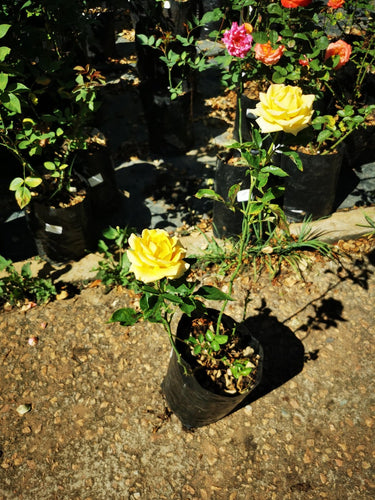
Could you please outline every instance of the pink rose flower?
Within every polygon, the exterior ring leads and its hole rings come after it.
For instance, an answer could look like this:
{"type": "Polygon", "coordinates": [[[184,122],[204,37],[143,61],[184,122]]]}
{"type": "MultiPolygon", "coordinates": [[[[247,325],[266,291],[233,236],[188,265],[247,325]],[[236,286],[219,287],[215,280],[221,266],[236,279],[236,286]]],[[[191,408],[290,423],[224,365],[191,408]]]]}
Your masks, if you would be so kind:
{"type": "Polygon", "coordinates": [[[255,54],[255,58],[260,61],[266,65],[273,65],[277,63],[280,59],[285,49],[285,45],[280,45],[275,49],[273,49],[270,41],[265,44],[256,43],[254,47],[255,54]]]}
{"type": "Polygon", "coordinates": [[[336,70],[340,68],[346,64],[349,60],[351,53],[352,49],[351,45],[342,40],[338,40],[337,42],[331,43],[327,47],[325,55],[325,60],[336,55],[340,55],[340,59],[338,63],[335,67],[336,70]]]}
{"type": "Polygon", "coordinates": [[[240,58],[244,58],[247,54],[251,48],[252,44],[253,38],[248,32],[245,25],[238,26],[237,22],[233,22],[233,23],[230,29],[224,32],[222,41],[225,44],[229,54],[240,58]]]}

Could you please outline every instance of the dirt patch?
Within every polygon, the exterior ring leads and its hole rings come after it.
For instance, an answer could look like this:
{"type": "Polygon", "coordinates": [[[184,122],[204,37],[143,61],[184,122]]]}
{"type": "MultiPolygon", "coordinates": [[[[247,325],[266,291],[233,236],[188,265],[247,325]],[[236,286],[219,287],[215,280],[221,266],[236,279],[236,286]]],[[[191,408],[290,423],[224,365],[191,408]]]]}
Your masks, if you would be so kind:
{"type": "MultiPolygon", "coordinates": [[[[265,355],[264,375],[260,386],[248,399],[243,407],[219,422],[188,433],[168,410],[159,386],[167,370],[170,347],[162,326],[142,322],[128,329],[106,321],[118,307],[134,305],[134,297],[124,289],[115,289],[106,295],[102,287],[86,287],[74,296],[26,311],[15,310],[0,314],[0,378],[1,382],[0,415],[2,433],[0,441],[0,499],[103,499],[107,498],[152,499],[260,499],[373,498],[372,457],[374,419],[373,415],[374,251],[367,247],[367,254],[359,251],[351,258],[336,262],[313,258],[303,280],[288,270],[272,283],[266,273],[256,281],[245,273],[236,283],[234,294],[237,299],[226,311],[237,320],[241,319],[244,303],[249,302],[245,322],[262,344],[265,355]],[[31,410],[22,416],[17,413],[19,405],[31,405],[31,410]],[[30,337],[38,337],[37,344],[29,343],[30,337]]],[[[203,274],[202,283],[216,282],[213,274],[203,274]]]]}

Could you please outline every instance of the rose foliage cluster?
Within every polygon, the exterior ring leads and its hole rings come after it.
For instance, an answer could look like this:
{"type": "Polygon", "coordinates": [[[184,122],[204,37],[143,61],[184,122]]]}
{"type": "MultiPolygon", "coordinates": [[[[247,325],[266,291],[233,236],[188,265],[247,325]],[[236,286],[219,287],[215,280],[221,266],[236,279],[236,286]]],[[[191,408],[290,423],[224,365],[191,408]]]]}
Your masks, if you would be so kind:
{"type": "MultiPolygon", "coordinates": [[[[375,51],[375,7],[366,2],[347,0],[283,0],[271,2],[249,0],[248,9],[239,10],[242,23],[232,23],[224,32],[221,40],[225,47],[226,55],[216,58],[222,68],[223,80],[226,85],[242,94],[248,82],[257,83],[260,101],[253,113],[258,116],[257,122],[263,133],[282,130],[295,136],[310,125],[309,130],[299,135],[301,145],[319,148],[322,153],[332,151],[355,129],[365,124],[366,118],[374,108],[366,102],[369,76],[374,73],[375,51]],[[251,33],[252,42],[240,46],[240,39],[234,36],[242,28],[242,32],[251,33]],[[302,119],[289,120],[295,109],[301,110],[302,119]],[[295,104],[301,100],[308,104],[306,108],[295,104]],[[283,103],[280,108],[280,95],[283,103]]],[[[289,140],[290,145],[298,142],[289,140]]],[[[239,109],[240,114],[246,112],[239,109]]]]}

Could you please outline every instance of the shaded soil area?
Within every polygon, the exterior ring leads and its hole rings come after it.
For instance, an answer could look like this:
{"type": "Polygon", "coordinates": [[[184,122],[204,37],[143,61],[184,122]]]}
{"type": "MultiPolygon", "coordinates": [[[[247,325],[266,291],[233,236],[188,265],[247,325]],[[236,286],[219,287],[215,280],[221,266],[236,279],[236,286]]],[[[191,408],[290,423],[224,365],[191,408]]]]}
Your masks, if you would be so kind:
{"type": "MultiPolygon", "coordinates": [[[[60,499],[232,500],[297,499],[372,499],[374,495],[374,346],[375,253],[373,239],[360,245],[345,243],[352,254],[333,262],[308,254],[303,271],[304,279],[287,269],[271,282],[267,272],[255,280],[251,273],[244,273],[235,283],[234,295],[237,300],[228,307],[227,314],[241,321],[244,304],[248,303],[245,322],[264,348],[265,360],[261,384],[238,410],[216,423],[191,431],[185,430],[175,415],[168,410],[160,386],[167,370],[170,350],[167,337],[160,325],[141,323],[128,328],[106,322],[118,307],[135,306],[137,298],[129,291],[118,287],[105,294],[104,287],[80,284],[67,298],[23,311],[16,309],[0,313],[0,499],[60,499]],[[31,405],[31,410],[21,416],[17,411],[21,405],[31,405]]],[[[219,284],[225,291],[226,283],[213,271],[202,273],[203,284],[219,284]]]]}

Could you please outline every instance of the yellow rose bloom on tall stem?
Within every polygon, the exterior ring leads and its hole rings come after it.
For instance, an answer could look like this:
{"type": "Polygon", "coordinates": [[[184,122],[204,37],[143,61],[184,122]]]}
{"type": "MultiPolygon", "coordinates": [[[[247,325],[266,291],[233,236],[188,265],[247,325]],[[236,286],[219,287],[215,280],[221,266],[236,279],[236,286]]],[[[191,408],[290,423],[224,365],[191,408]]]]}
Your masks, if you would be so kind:
{"type": "Polygon", "coordinates": [[[154,282],[164,278],[176,279],[182,276],[189,266],[183,259],[185,257],[186,251],[182,246],[176,237],[171,237],[166,231],[159,229],[144,229],[140,237],[133,234],[129,237],[128,243],[130,248],[126,253],[131,264],[130,271],[134,273],[136,279],[146,283],[154,282]]]}
{"type": "Polygon", "coordinates": [[[282,131],[295,135],[303,129],[309,126],[314,112],[313,103],[316,95],[303,95],[301,88],[282,84],[271,84],[266,93],[261,92],[259,96],[260,101],[252,112],[259,117],[256,121],[263,133],[277,132],[282,131]]]}

